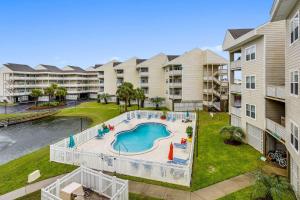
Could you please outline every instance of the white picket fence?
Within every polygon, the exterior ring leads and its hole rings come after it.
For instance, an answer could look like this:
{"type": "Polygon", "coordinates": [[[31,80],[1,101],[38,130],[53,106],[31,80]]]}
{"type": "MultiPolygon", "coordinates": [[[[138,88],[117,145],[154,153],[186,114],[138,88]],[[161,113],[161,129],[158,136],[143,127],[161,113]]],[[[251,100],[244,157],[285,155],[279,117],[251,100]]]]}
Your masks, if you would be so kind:
{"type": "Polygon", "coordinates": [[[57,181],[46,187],[41,190],[41,200],[62,200],[60,197],[60,191],[66,186],[74,182],[81,184],[82,186],[90,189],[97,193],[106,197],[112,200],[128,200],[128,180],[123,180],[118,178],[106,175],[101,172],[96,171],[83,166],[77,169],[60,179],[57,179],[57,181]]]}
{"type": "MultiPolygon", "coordinates": [[[[190,155],[188,165],[179,165],[150,161],[138,160],[126,157],[106,154],[101,153],[101,154],[79,151],[75,148],[68,148],[69,139],[67,138],[57,143],[50,146],[50,160],[52,161],[80,166],[85,166],[93,169],[100,170],[133,176],[141,177],[143,178],[160,181],[186,186],[190,186],[193,159],[194,145],[194,138],[196,126],[196,113],[189,113],[189,118],[194,121],[192,122],[193,130],[193,136],[190,155]]],[[[105,124],[117,125],[125,120],[127,120],[138,117],[142,118],[146,118],[150,115],[159,117],[164,113],[159,111],[131,111],[120,115],[105,122],[105,124]]],[[[101,124],[86,130],[74,136],[75,144],[78,145],[82,144],[95,137],[99,128],[101,128],[101,124]]],[[[178,120],[186,119],[186,113],[180,112],[168,112],[167,115],[175,118],[178,120]]]]}

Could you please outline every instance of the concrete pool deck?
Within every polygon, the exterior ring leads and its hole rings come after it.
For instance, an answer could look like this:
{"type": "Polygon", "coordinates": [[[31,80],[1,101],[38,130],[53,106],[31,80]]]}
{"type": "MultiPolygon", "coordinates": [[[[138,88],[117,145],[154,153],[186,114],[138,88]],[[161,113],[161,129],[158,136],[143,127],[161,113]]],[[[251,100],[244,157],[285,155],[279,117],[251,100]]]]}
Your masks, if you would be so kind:
{"type": "MultiPolygon", "coordinates": [[[[121,155],[121,156],[135,159],[139,160],[152,161],[156,162],[165,163],[168,161],[168,155],[171,141],[174,145],[174,143],[180,143],[181,138],[187,138],[186,129],[188,126],[192,126],[192,123],[184,123],[180,120],[172,121],[163,120],[154,118],[150,119],[140,118],[142,119],[132,119],[127,123],[123,122],[115,126],[115,130],[108,133],[101,139],[94,138],[77,147],[77,150],[84,152],[101,153],[113,155],[120,155],[117,153],[112,151],[112,147],[111,145],[115,138],[115,134],[116,134],[122,131],[129,130],[135,128],[138,124],[145,123],[149,123],[153,122],[156,123],[160,123],[166,125],[168,130],[172,133],[169,137],[160,139],[156,141],[157,147],[148,152],[132,155],[121,155]]],[[[174,147],[174,157],[184,159],[188,159],[190,156],[191,143],[190,142],[186,150],[174,147]]]]}

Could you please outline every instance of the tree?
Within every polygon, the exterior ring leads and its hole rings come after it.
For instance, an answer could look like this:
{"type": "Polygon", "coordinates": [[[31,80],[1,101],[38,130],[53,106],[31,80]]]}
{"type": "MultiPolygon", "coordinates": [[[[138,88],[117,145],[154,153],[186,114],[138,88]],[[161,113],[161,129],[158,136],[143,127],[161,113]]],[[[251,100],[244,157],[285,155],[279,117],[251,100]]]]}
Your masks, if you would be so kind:
{"type": "Polygon", "coordinates": [[[30,96],[32,96],[35,100],[35,106],[37,106],[38,98],[43,95],[43,92],[39,89],[33,89],[31,92],[30,96]]]}
{"type": "Polygon", "coordinates": [[[134,99],[135,99],[135,93],[134,88],[132,83],[128,82],[125,82],[121,85],[125,85],[124,86],[129,88],[129,92],[128,105],[130,108],[131,104],[131,100],[134,99]]]}
{"type": "Polygon", "coordinates": [[[239,127],[233,126],[225,126],[227,127],[223,127],[220,131],[220,134],[224,136],[225,140],[224,141],[225,143],[234,144],[241,144],[244,138],[245,138],[245,134],[243,130],[239,127]]]}
{"type": "Polygon", "coordinates": [[[254,199],[277,200],[277,199],[296,200],[296,198],[294,194],[292,186],[289,183],[286,178],[278,176],[279,175],[268,175],[260,171],[256,174],[256,180],[253,191],[251,195],[253,200],[254,199]]]}
{"type": "Polygon", "coordinates": [[[155,98],[151,98],[150,101],[156,105],[156,110],[158,110],[160,105],[162,104],[165,99],[161,97],[153,97],[155,98]]]}
{"type": "Polygon", "coordinates": [[[134,92],[133,89],[133,85],[131,83],[125,82],[120,86],[119,86],[117,90],[116,95],[119,99],[124,101],[125,103],[125,112],[127,112],[127,109],[128,103],[134,92]]]}
{"type": "Polygon", "coordinates": [[[50,86],[44,89],[45,96],[46,94],[49,98],[49,101],[55,96],[56,90],[58,86],[56,85],[58,84],[51,84],[50,86]]]}
{"type": "Polygon", "coordinates": [[[139,88],[135,89],[135,97],[137,101],[138,109],[140,109],[140,106],[143,107],[144,101],[146,97],[143,90],[139,88]]]}
{"type": "Polygon", "coordinates": [[[67,94],[67,89],[63,87],[58,87],[55,92],[55,96],[58,97],[58,98],[60,102],[64,99],[65,99],[65,98],[67,94]]]}
{"type": "Polygon", "coordinates": [[[106,105],[108,102],[108,98],[112,97],[111,96],[111,95],[107,93],[104,93],[99,95],[99,99],[102,100],[103,99],[106,105]]]}

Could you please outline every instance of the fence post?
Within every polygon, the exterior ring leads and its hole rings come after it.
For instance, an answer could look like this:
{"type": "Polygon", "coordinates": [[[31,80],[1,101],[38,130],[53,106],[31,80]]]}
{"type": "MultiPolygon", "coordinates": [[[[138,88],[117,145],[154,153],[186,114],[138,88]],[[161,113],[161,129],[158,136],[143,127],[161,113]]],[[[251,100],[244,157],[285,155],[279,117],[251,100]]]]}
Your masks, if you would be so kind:
{"type": "Polygon", "coordinates": [[[128,189],[129,185],[128,182],[130,181],[126,180],[125,179],[125,183],[126,189],[124,191],[125,193],[126,194],[121,196],[125,196],[125,200],[129,200],[129,193],[128,189]]]}
{"type": "Polygon", "coordinates": [[[80,166],[81,171],[80,169],[81,173],[81,185],[83,185],[83,169],[85,168],[81,167],[80,166]]]}
{"type": "Polygon", "coordinates": [[[103,188],[102,179],[103,174],[100,172],[98,173],[99,181],[99,193],[102,194],[103,190],[102,192],[103,188]]]}
{"type": "Polygon", "coordinates": [[[56,196],[59,197],[60,195],[60,179],[57,179],[56,184],[56,196]]]}

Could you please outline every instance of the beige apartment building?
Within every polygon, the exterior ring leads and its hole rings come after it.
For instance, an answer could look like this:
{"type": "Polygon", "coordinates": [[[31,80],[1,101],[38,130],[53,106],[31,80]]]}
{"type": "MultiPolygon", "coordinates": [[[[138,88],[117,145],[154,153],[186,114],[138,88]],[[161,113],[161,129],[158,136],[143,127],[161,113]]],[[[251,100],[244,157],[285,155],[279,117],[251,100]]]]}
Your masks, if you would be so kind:
{"type": "Polygon", "coordinates": [[[285,139],[285,144],[288,150],[290,158],[290,179],[293,186],[297,194],[300,195],[300,166],[299,143],[300,110],[299,85],[300,57],[299,25],[300,9],[300,0],[274,0],[272,8],[270,13],[272,22],[276,22],[281,20],[285,20],[285,28],[286,32],[285,37],[285,65],[283,65],[285,69],[285,139]]]}
{"type": "Polygon", "coordinates": [[[26,102],[31,100],[30,96],[32,89],[38,88],[42,90],[47,87],[54,83],[67,89],[67,94],[66,98],[70,100],[72,99],[85,98],[96,98],[99,90],[99,80],[96,72],[89,72],[84,70],[79,67],[71,66],[67,66],[62,69],[55,66],[45,65],[39,65],[34,69],[27,65],[8,63],[3,65],[0,69],[0,101],[6,100],[10,102],[26,102]]]}
{"type": "Polygon", "coordinates": [[[227,60],[209,50],[194,49],[181,55],[166,55],[162,53],[156,55],[148,59],[141,59],[134,57],[119,64],[115,61],[102,65],[95,66],[87,70],[97,72],[100,80],[100,93],[107,93],[111,95],[110,101],[117,101],[114,96],[118,86],[125,82],[131,82],[135,88],[142,88],[147,98],[162,97],[165,99],[165,106],[173,110],[193,110],[196,108],[204,108],[208,110],[222,111],[227,110],[228,102],[227,60]]]}

